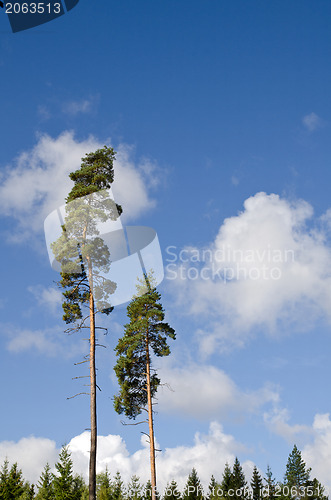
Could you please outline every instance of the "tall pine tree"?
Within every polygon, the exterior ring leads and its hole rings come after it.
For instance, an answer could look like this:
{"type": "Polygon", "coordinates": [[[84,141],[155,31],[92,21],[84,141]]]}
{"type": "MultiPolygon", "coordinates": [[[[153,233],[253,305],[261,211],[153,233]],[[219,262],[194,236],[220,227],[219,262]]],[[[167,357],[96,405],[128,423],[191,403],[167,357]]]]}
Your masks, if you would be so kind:
{"type": "Polygon", "coordinates": [[[137,286],[139,296],[134,297],[127,308],[127,312],[130,322],[125,325],[125,331],[123,337],[119,339],[117,346],[115,350],[118,358],[115,369],[120,389],[119,393],[114,399],[114,407],[119,414],[124,413],[128,418],[135,419],[145,408],[148,416],[152,494],[152,500],[156,499],[156,476],[153,407],[152,401],[160,382],[156,373],[151,374],[151,367],[152,363],[151,354],[161,357],[170,355],[170,349],[167,342],[168,338],[175,339],[175,331],[164,321],[165,313],[160,302],[161,296],[153,285],[153,275],[145,275],[144,281],[137,286]]]}
{"type": "Polygon", "coordinates": [[[73,172],[68,176],[75,183],[67,198],[66,213],[62,234],[58,240],[52,244],[52,250],[57,261],[61,263],[61,280],[58,285],[64,289],[63,318],[67,324],[74,323],[74,327],[70,331],[77,331],[85,327],[85,320],[89,320],[89,328],[90,332],[89,345],[90,409],[91,431],[90,459],[89,468],[89,500],[96,500],[96,464],[97,442],[96,381],[95,353],[96,343],[96,330],[95,317],[97,312],[109,314],[112,309],[109,305],[109,298],[116,288],[114,283],[105,278],[103,274],[108,272],[110,263],[109,249],[99,236],[98,223],[116,219],[122,211],[120,206],[115,204],[109,195],[108,191],[114,179],[113,163],[115,158],[114,149],[106,147],[88,154],[82,159],[81,168],[73,172]],[[89,311],[87,318],[83,316],[82,309],[83,305],[87,307],[89,311]]]}

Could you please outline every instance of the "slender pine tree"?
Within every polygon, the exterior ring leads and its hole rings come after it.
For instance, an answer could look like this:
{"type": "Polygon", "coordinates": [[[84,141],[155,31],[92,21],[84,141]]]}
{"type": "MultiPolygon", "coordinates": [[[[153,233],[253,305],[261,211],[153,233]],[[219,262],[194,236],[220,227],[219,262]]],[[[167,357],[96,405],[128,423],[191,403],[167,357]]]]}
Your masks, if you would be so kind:
{"type": "Polygon", "coordinates": [[[139,283],[137,287],[139,295],[133,298],[128,307],[127,311],[130,322],[125,325],[125,331],[123,337],[119,339],[117,346],[115,350],[118,358],[114,369],[119,383],[119,394],[114,397],[114,407],[119,414],[123,413],[131,419],[135,419],[143,410],[147,410],[149,431],[152,500],[156,499],[156,476],[153,407],[153,398],[161,381],[155,373],[151,374],[152,354],[159,357],[170,355],[170,349],[167,343],[168,338],[175,339],[175,331],[164,321],[165,313],[160,302],[161,296],[153,285],[153,276],[145,274],[143,282],[139,283]]]}
{"type": "Polygon", "coordinates": [[[96,330],[95,317],[97,312],[108,314],[113,310],[109,305],[109,299],[117,285],[105,277],[110,265],[110,256],[108,247],[99,236],[98,223],[116,219],[120,215],[122,210],[120,206],[115,204],[109,195],[108,191],[114,179],[113,163],[115,158],[114,149],[105,147],[92,153],[88,153],[82,160],[81,168],[73,172],[68,176],[75,183],[67,198],[66,213],[62,234],[58,240],[52,244],[52,250],[57,261],[61,263],[61,278],[59,285],[63,290],[64,299],[63,306],[64,314],[63,319],[67,324],[74,323],[67,331],[74,332],[86,327],[85,322],[89,321],[88,327],[90,331],[89,346],[90,406],[91,435],[89,473],[89,500],[96,500],[96,464],[97,442],[96,377],[95,355],[96,343],[96,330]],[[84,305],[89,312],[85,318],[82,311],[84,305]]]}

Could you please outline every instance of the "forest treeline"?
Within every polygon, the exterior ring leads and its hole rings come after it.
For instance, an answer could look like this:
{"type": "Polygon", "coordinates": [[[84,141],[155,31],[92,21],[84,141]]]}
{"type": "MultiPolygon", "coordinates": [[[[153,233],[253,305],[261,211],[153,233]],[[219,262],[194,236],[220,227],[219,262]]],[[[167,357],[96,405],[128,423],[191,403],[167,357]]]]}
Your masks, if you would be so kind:
{"type": "MultiPolygon", "coordinates": [[[[175,479],[168,483],[164,491],[155,493],[158,500],[257,500],[261,499],[276,500],[328,500],[327,491],[316,478],[311,478],[311,469],[307,467],[298,449],[295,445],[288,458],[283,482],[276,481],[269,466],[263,477],[255,466],[250,481],[246,480],[240,461],[236,458],[233,465],[225,464],[224,470],[216,480],[212,475],[207,490],[203,488],[196,469],[193,468],[187,479],[184,489],[180,490],[175,479]]],[[[64,446],[61,451],[53,473],[47,463],[36,485],[30,483],[24,479],[23,474],[17,463],[10,465],[6,458],[0,471],[0,500],[87,500],[89,496],[88,486],[82,476],[74,473],[72,458],[68,446],[64,446]]],[[[152,496],[150,480],[144,485],[136,475],[132,476],[128,484],[124,484],[119,471],[112,476],[107,468],[105,471],[97,475],[97,500],[151,500],[152,496]]]]}

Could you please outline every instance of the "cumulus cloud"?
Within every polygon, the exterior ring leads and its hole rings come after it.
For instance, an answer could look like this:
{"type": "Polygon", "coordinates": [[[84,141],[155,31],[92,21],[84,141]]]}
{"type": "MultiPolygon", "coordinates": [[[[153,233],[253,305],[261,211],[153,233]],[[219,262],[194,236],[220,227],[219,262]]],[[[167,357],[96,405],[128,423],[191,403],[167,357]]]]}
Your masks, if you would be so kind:
{"type": "Polygon", "coordinates": [[[329,414],[316,414],[313,423],[312,430],[314,434],[314,438],[313,442],[306,445],[302,451],[302,456],[305,461],[312,469],[312,476],[317,477],[319,481],[331,491],[331,479],[330,475],[331,465],[331,423],[329,414]]]}
{"type": "MultiPolygon", "coordinates": [[[[42,232],[44,219],[51,211],[64,204],[66,196],[72,187],[72,181],[67,177],[70,172],[79,168],[82,158],[87,153],[105,145],[96,138],[91,136],[84,140],[75,139],[73,132],[67,131],[54,138],[46,134],[40,136],[37,143],[31,150],[21,153],[16,160],[9,165],[0,179],[0,215],[13,217],[18,222],[8,237],[13,241],[21,242],[31,239],[31,235],[42,232]]],[[[146,210],[152,208],[156,202],[150,197],[149,188],[155,185],[158,174],[156,165],[146,159],[138,163],[133,160],[133,148],[124,144],[117,146],[117,159],[114,166],[115,174],[115,181],[112,187],[115,199],[123,206],[123,215],[125,219],[134,219],[146,210]]]]}
{"type": "Polygon", "coordinates": [[[7,457],[10,464],[11,465],[16,462],[23,472],[25,479],[31,482],[36,483],[43,469],[47,462],[53,465],[56,461],[58,457],[58,452],[55,441],[45,438],[37,438],[32,436],[30,437],[24,437],[17,442],[11,441],[4,441],[0,442],[0,459],[1,465],[7,457]]]}
{"type": "MultiPolygon", "coordinates": [[[[221,425],[214,421],[210,426],[208,434],[195,433],[194,442],[189,446],[178,446],[174,448],[168,448],[157,454],[157,469],[159,490],[163,491],[167,483],[174,479],[178,482],[180,488],[183,488],[189,474],[194,466],[197,470],[204,487],[207,488],[212,473],[219,480],[225,462],[233,463],[235,456],[244,451],[244,447],[230,435],[224,433],[221,425]]],[[[138,475],[143,483],[149,479],[149,449],[145,439],[142,439],[142,447],[130,455],[124,440],[119,435],[109,435],[107,436],[98,436],[97,472],[102,472],[107,466],[113,475],[119,470],[124,482],[128,482],[133,474],[138,475]]],[[[26,479],[36,482],[47,461],[52,467],[57,460],[59,451],[52,440],[31,437],[22,439],[16,443],[12,442],[0,442],[0,460],[7,458],[12,463],[17,461],[26,479]]],[[[87,431],[75,437],[68,443],[72,456],[75,472],[82,474],[87,481],[90,439],[90,435],[87,431]]],[[[245,474],[250,478],[253,467],[252,462],[248,461],[242,463],[245,474]]]]}
{"type": "Polygon", "coordinates": [[[162,412],[180,414],[201,419],[208,419],[223,418],[235,414],[247,414],[251,412],[255,412],[267,403],[276,404],[279,400],[279,395],[276,388],[266,385],[255,391],[243,392],[225,372],[213,366],[192,364],[183,368],[175,368],[171,366],[159,370],[161,379],[166,381],[171,389],[162,386],[159,391],[158,402],[162,412]]]}
{"type": "Polygon", "coordinates": [[[313,112],[309,114],[308,114],[303,117],[302,122],[305,128],[310,132],[312,132],[318,128],[322,126],[322,122],[321,118],[315,113],[313,112]]]}
{"type": "Polygon", "coordinates": [[[253,331],[261,330],[275,334],[280,325],[291,325],[294,330],[311,326],[317,318],[324,317],[330,319],[331,289],[330,259],[331,253],[323,227],[310,229],[308,225],[313,219],[313,208],[303,200],[292,202],[276,195],[260,192],[244,201],[244,210],[236,216],[225,219],[221,226],[214,242],[208,248],[186,248],[179,251],[176,247],[168,247],[166,254],[166,275],[183,313],[185,312],[204,324],[197,331],[201,349],[208,355],[218,345],[222,348],[230,343],[242,345],[253,331]]]}

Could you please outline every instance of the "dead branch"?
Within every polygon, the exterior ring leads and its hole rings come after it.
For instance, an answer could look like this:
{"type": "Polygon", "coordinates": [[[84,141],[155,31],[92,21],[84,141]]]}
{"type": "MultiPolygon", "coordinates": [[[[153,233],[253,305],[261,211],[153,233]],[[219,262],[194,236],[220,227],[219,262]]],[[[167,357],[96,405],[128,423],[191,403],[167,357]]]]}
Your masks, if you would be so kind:
{"type": "Polygon", "coordinates": [[[121,424],[125,426],[134,426],[139,425],[144,423],[148,423],[148,421],[144,421],[133,423],[127,423],[121,420],[121,424]]]}
{"type": "Polygon", "coordinates": [[[89,395],[89,393],[83,392],[79,393],[76,394],[76,395],[69,397],[65,398],[68,400],[72,399],[80,395],[89,395]]]}

